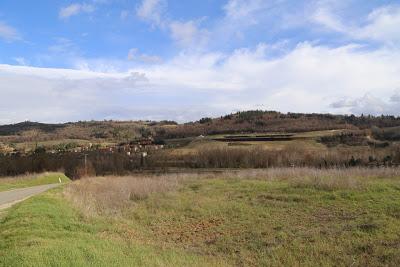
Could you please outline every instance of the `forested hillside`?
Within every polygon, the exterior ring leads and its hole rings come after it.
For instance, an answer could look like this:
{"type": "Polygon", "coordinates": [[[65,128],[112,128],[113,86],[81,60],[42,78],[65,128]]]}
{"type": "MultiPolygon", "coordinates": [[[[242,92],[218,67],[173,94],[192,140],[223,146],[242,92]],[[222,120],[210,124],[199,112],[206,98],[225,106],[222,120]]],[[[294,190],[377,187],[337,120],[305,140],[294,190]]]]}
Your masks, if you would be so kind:
{"type": "Polygon", "coordinates": [[[159,122],[149,121],[99,121],[75,122],[60,124],[48,124],[32,122],[24,122],[11,125],[0,125],[0,142],[23,142],[68,139],[124,141],[137,137],[153,136],[164,139],[191,137],[202,135],[247,133],[260,132],[304,132],[325,130],[346,129],[353,130],[374,128],[374,134],[383,140],[385,136],[396,139],[400,128],[392,128],[400,126],[400,117],[388,116],[367,116],[320,114],[286,113],[256,110],[235,113],[215,118],[203,118],[198,121],[179,124],[173,121],[163,121],[159,122]],[[390,131],[380,129],[391,127],[390,131]]]}

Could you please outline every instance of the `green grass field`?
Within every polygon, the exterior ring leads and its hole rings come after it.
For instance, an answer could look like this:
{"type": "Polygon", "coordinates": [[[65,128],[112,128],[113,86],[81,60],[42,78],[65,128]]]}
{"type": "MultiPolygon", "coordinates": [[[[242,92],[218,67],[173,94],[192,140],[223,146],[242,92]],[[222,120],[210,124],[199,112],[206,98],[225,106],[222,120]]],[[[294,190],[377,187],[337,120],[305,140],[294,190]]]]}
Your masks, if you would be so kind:
{"type": "Polygon", "coordinates": [[[146,198],[131,200],[122,212],[101,216],[89,216],[66,200],[60,188],[36,197],[12,207],[0,222],[0,266],[199,266],[393,266],[400,266],[400,178],[372,179],[361,186],[348,187],[323,187],[310,183],[293,183],[289,181],[271,181],[223,176],[219,178],[186,179],[179,187],[172,191],[151,194],[146,198]]]}
{"type": "Polygon", "coordinates": [[[86,219],[62,198],[60,189],[56,189],[43,195],[32,198],[11,208],[0,222],[0,266],[142,266],[223,266],[223,263],[208,257],[173,248],[169,249],[150,245],[135,238],[135,231],[123,222],[110,221],[109,219],[86,219]]]}
{"type": "Polygon", "coordinates": [[[0,192],[10,190],[21,188],[48,184],[59,183],[59,177],[63,183],[70,181],[63,173],[44,173],[46,174],[32,175],[22,176],[10,178],[0,178],[0,192]]]}
{"type": "Polygon", "coordinates": [[[261,266],[348,266],[352,265],[361,266],[398,266],[400,262],[400,183],[379,182],[362,191],[346,190],[328,191],[309,188],[294,188],[285,183],[275,182],[228,180],[207,180],[192,183],[180,191],[161,198],[153,197],[135,209],[130,217],[134,226],[141,225],[138,232],[147,233],[147,237],[152,237],[154,243],[163,242],[171,246],[193,250],[205,255],[213,255],[227,261],[232,265],[261,266]]]}

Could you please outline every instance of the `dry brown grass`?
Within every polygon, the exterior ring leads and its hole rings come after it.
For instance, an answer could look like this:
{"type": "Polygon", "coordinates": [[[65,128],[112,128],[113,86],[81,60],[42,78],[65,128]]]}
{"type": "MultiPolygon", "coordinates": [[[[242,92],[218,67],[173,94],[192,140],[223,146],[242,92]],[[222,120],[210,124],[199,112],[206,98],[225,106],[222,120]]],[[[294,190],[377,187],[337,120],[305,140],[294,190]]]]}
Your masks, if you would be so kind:
{"type": "Polygon", "coordinates": [[[182,182],[187,181],[195,181],[201,179],[249,179],[286,182],[293,187],[312,188],[322,190],[359,190],[364,189],[369,182],[377,179],[400,178],[400,168],[391,168],[369,169],[365,168],[333,169],[295,168],[271,168],[267,169],[228,170],[223,172],[183,173],[155,175],[135,175],[123,177],[116,177],[112,176],[87,178],[76,181],[66,186],[64,192],[65,196],[88,216],[97,215],[117,215],[122,213],[127,207],[131,207],[135,202],[146,198],[153,193],[163,193],[177,189],[182,182]]]}
{"type": "Polygon", "coordinates": [[[258,169],[228,170],[223,172],[185,174],[192,179],[210,178],[211,179],[219,178],[232,179],[253,179],[271,181],[278,181],[287,182],[291,185],[297,187],[306,187],[327,190],[352,189],[354,190],[363,188],[371,181],[375,179],[389,179],[398,178],[400,181],[400,168],[343,168],[321,169],[305,167],[303,168],[280,168],[258,169]]]}
{"type": "Polygon", "coordinates": [[[96,215],[118,215],[128,206],[136,201],[147,198],[150,194],[166,192],[177,188],[178,184],[178,180],[176,176],[170,175],[157,177],[143,176],[145,177],[136,176],[114,177],[115,176],[86,178],[76,181],[68,185],[64,190],[64,194],[74,205],[83,210],[85,215],[91,216],[96,215]]]}
{"type": "Polygon", "coordinates": [[[264,169],[242,170],[236,172],[232,174],[227,174],[223,176],[235,177],[241,179],[258,179],[272,181],[285,181],[296,187],[306,187],[327,190],[333,190],[346,189],[355,190],[364,188],[368,182],[374,179],[400,178],[400,168],[351,168],[341,169],[337,168],[329,169],[323,169],[309,168],[276,168],[264,169]]]}
{"type": "Polygon", "coordinates": [[[293,178],[307,176],[325,176],[346,177],[350,176],[354,177],[369,178],[389,178],[400,177],[400,168],[396,167],[390,168],[365,168],[361,167],[347,168],[340,168],[322,169],[305,167],[303,168],[295,168],[280,168],[258,169],[252,169],[240,170],[233,172],[226,171],[226,175],[227,174],[233,175],[239,178],[250,178],[272,180],[289,180],[293,178]]]}

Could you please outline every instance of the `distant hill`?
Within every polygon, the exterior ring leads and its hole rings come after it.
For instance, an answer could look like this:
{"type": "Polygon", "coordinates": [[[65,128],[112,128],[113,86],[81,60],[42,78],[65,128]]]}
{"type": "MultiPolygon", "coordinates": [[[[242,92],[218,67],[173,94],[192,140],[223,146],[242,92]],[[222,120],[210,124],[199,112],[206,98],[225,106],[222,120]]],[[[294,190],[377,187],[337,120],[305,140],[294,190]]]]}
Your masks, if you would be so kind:
{"type": "Polygon", "coordinates": [[[45,132],[52,132],[65,126],[62,124],[49,124],[34,122],[26,121],[21,123],[6,125],[0,125],[0,136],[11,135],[13,135],[21,133],[25,131],[35,130],[39,130],[45,132]]]}
{"type": "MultiPolygon", "coordinates": [[[[0,125],[0,142],[25,142],[69,139],[92,140],[104,140],[117,142],[129,140],[133,138],[151,135],[161,139],[168,139],[190,137],[202,135],[266,132],[301,132],[342,129],[371,129],[375,127],[374,133],[379,134],[379,129],[400,126],[400,117],[388,116],[366,116],[319,114],[285,113],[270,111],[253,110],[249,111],[239,112],[216,118],[204,118],[198,121],[181,124],[171,121],[156,122],[152,121],[96,121],[74,122],[59,124],[48,124],[28,121],[9,125],[0,125]]],[[[390,136],[397,136],[400,128],[391,128],[390,136]]]]}
{"type": "Polygon", "coordinates": [[[97,140],[95,139],[106,140],[115,140],[115,141],[133,138],[139,136],[146,134],[146,130],[148,127],[146,122],[134,122],[128,121],[124,122],[108,121],[92,121],[88,122],[74,122],[59,124],[49,124],[33,122],[25,122],[9,125],[0,125],[0,142],[21,142],[42,141],[66,139],[97,140]]]}
{"type": "Polygon", "coordinates": [[[231,114],[217,118],[204,118],[196,122],[177,125],[176,127],[160,128],[156,128],[157,135],[167,138],[179,138],[191,136],[219,134],[249,133],[256,132],[278,132],[282,133],[318,131],[325,130],[348,129],[352,130],[363,129],[369,129],[372,127],[382,128],[400,126],[400,117],[388,116],[381,116],[377,117],[371,116],[339,115],[325,114],[283,113],[272,111],[265,111],[256,110],[252,111],[247,111],[231,114]]]}

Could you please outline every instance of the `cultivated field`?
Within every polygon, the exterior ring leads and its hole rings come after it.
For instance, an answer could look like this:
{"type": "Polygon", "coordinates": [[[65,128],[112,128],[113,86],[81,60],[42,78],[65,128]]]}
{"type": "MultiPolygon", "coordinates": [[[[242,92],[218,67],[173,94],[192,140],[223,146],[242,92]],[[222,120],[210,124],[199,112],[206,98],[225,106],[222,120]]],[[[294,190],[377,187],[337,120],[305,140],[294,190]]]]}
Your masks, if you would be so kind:
{"type": "MultiPolygon", "coordinates": [[[[250,140],[244,141],[231,142],[215,141],[219,139],[222,140],[226,137],[236,137],[242,135],[213,135],[201,137],[172,140],[171,144],[181,144],[175,149],[170,151],[171,154],[191,154],[206,149],[213,149],[217,148],[221,149],[232,148],[247,148],[251,149],[256,147],[268,150],[282,150],[287,148],[298,147],[304,148],[309,150],[324,151],[327,149],[324,145],[318,142],[318,138],[326,136],[331,136],[334,134],[340,134],[342,130],[337,130],[333,131],[321,131],[293,134],[292,140],[274,141],[275,140],[263,141],[250,140]]],[[[246,136],[255,137],[258,135],[265,135],[265,133],[254,133],[252,134],[246,134],[246,136]]]]}
{"type": "Polygon", "coordinates": [[[71,261],[76,266],[312,266],[398,266],[400,262],[400,170],[391,168],[373,169],[320,170],[307,168],[250,170],[211,174],[178,174],[117,177],[86,178],[14,206],[0,221],[0,266],[70,266],[71,261]]]}

